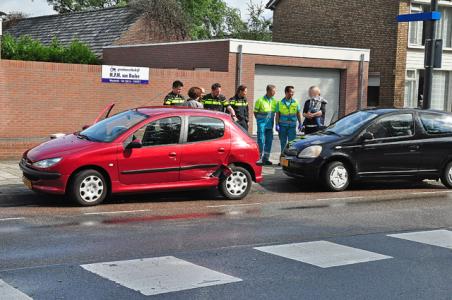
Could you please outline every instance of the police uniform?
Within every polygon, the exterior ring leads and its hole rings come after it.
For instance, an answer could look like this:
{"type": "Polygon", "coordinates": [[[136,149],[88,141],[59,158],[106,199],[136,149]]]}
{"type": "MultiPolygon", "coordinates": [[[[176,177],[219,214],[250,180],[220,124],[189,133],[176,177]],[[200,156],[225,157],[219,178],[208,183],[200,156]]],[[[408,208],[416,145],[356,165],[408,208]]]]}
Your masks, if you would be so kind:
{"type": "Polygon", "coordinates": [[[256,100],[254,108],[254,114],[256,119],[257,131],[257,137],[261,158],[264,163],[269,161],[272,146],[273,138],[274,117],[276,109],[277,102],[275,98],[271,97],[264,96],[256,100]]]}
{"type": "Polygon", "coordinates": [[[229,99],[229,103],[228,104],[234,109],[238,124],[242,126],[244,129],[248,131],[249,113],[249,109],[248,102],[246,98],[247,97],[242,97],[242,98],[237,95],[229,99]]]}
{"type": "Polygon", "coordinates": [[[220,94],[216,97],[214,97],[211,93],[204,96],[201,102],[203,104],[204,108],[204,109],[222,112],[225,112],[225,109],[228,105],[228,101],[227,101],[225,96],[220,94]]]}
{"type": "Polygon", "coordinates": [[[293,141],[296,137],[296,130],[297,126],[298,114],[301,110],[300,106],[296,100],[283,98],[281,101],[279,101],[276,107],[276,112],[280,113],[279,122],[279,135],[281,147],[281,152],[282,154],[288,142],[293,141]]]}
{"type": "Polygon", "coordinates": [[[185,100],[183,96],[171,92],[165,97],[164,101],[164,105],[182,106],[185,102],[185,100]]]}

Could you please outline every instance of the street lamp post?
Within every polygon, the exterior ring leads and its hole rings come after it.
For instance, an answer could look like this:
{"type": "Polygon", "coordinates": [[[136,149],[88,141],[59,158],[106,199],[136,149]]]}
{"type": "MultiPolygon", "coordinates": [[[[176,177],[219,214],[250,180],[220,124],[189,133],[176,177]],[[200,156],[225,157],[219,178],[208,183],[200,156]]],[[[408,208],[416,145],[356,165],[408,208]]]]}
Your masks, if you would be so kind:
{"type": "MultiPolygon", "coordinates": [[[[423,96],[423,109],[430,109],[431,107],[432,90],[433,76],[433,72],[435,65],[435,44],[436,46],[435,38],[436,24],[437,20],[433,19],[425,22],[428,24],[428,28],[426,40],[425,45],[425,66],[423,96]]],[[[438,0],[431,0],[430,12],[438,11],[438,0]]]]}

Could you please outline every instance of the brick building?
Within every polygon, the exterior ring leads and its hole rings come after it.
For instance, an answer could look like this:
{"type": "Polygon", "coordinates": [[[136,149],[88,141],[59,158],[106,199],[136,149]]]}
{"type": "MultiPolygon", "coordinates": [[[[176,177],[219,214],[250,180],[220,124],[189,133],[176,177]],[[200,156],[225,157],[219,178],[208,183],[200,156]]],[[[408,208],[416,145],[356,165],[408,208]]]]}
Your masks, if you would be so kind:
{"type": "MultiPolygon", "coordinates": [[[[365,0],[361,1],[351,0],[333,0],[329,1],[321,0],[271,0],[266,7],[274,11],[273,40],[277,42],[306,43],[331,46],[371,48],[371,56],[369,68],[369,77],[368,100],[370,106],[417,106],[418,87],[422,87],[422,75],[419,71],[423,66],[422,35],[422,23],[414,23],[410,25],[396,22],[396,15],[425,10],[428,0],[365,0]]],[[[440,1],[441,8],[444,12],[451,7],[451,1],[440,1]]],[[[442,20],[440,27],[444,26],[450,38],[452,23],[444,24],[442,20]]],[[[443,109],[445,104],[444,99],[433,103],[436,108],[443,109]]],[[[445,57],[445,68],[452,70],[452,64],[448,63],[449,58],[445,57]]],[[[436,73],[436,79],[444,76],[441,71],[436,73]]]]}
{"type": "MultiPolygon", "coordinates": [[[[164,96],[171,90],[171,83],[177,78],[185,83],[185,93],[190,86],[201,86],[208,89],[212,83],[219,82],[223,84],[223,93],[231,98],[237,85],[242,82],[248,86],[250,105],[254,105],[254,99],[264,94],[266,85],[270,83],[277,85],[278,97],[282,99],[284,86],[293,84],[296,89],[296,98],[301,103],[306,99],[308,86],[316,84],[320,86],[329,102],[327,109],[327,122],[352,111],[359,107],[360,96],[358,92],[362,80],[367,87],[367,75],[369,50],[236,40],[219,40],[217,41],[183,42],[128,46],[111,46],[104,49],[104,64],[150,67],[149,84],[131,84],[103,83],[101,79],[101,66],[0,60],[0,105],[3,109],[0,121],[0,159],[11,158],[18,158],[24,150],[47,139],[50,134],[60,132],[72,132],[91,122],[108,103],[117,103],[114,112],[142,105],[162,105],[164,96]],[[362,64],[360,58],[363,53],[365,60],[362,64]]],[[[360,102],[366,102],[365,96],[360,102]]]]}
{"type": "Polygon", "coordinates": [[[102,48],[111,45],[134,44],[180,40],[187,38],[178,32],[169,30],[162,31],[159,26],[157,20],[150,20],[143,12],[131,7],[114,7],[102,9],[85,11],[72,13],[43,16],[22,19],[17,21],[10,27],[4,31],[16,37],[27,35],[45,44],[49,44],[55,36],[62,45],[68,45],[72,40],[77,39],[87,45],[98,56],[102,56],[102,48]]]}
{"type": "MultiPolygon", "coordinates": [[[[302,104],[307,98],[308,88],[313,85],[319,85],[322,91],[322,95],[329,101],[326,118],[328,123],[362,106],[366,101],[365,95],[360,95],[360,80],[362,76],[364,92],[367,86],[367,70],[370,50],[267,42],[228,39],[228,40],[193,41],[138,45],[111,46],[104,48],[104,64],[111,64],[133,66],[144,66],[154,68],[176,68],[182,70],[198,70],[228,72],[224,80],[230,88],[244,83],[248,86],[249,98],[252,100],[265,94],[266,85],[270,83],[277,85],[277,98],[284,98],[284,90],[285,85],[294,85],[296,90],[296,98],[302,104]],[[360,64],[361,54],[365,60],[360,64]]],[[[229,90],[226,94],[231,97],[234,91],[229,90]]]]}

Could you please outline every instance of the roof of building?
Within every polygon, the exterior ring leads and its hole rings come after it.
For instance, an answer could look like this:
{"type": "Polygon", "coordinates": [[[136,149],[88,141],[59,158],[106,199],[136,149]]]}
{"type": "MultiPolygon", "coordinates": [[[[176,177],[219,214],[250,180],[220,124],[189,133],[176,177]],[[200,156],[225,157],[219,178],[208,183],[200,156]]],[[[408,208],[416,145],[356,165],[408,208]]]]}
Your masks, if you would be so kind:
{"type": "Polygon", "coordinates": [[[266,4],[266,8],[269,9],[273,10],[276,7],[280,1],[281,0],[271,0],[266,4]]]}
{"type": "Polygon", "coordinates": [[[92,51],[98,55],[102,55],[102,48],[113,44],[139,17],[140,13],[133,9],[128,7],[122,7],[118,8],[110,8],[72,13],[51,15],[21,19],[13,26],[4,31],[16,37],[23,35],[27,35],[46,44],[50,43],[55,36],[61,44],[65,45],[69,44],[72,40],[77,39],[89,46],[92,51]]]}
{"type": "Polygon", "coordinates": [[[370,49],[349,48],[326,46],[309,45],[285,43],[236,39],[218,39],[216,40],[185,41],[145,44],[123,45],[115,45],[104,47],[108,49],[121,48],[150,47],[158,47],[168,45],[183,45],[209,43],[228,42],[229,50],[230,53],[238,53],[260,55],[307,58],[352,61],[360,61],[362,55],[365,62],[368,62],[370,58],[370,49]]]}

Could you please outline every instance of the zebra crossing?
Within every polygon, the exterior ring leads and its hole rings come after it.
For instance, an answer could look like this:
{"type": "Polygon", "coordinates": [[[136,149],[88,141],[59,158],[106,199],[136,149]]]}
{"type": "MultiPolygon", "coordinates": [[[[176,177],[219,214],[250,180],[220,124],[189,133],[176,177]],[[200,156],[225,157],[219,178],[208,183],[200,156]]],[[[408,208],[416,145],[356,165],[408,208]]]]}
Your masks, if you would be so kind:
{"type": "MultiPolygon", "coordinates": [[[[250,280],[246,275],[234,274],[195,263],[186,258],[171,256],[157,257],[85,264],[80,265],[82,272],[86,272],[101,280],[114,283],[122,288],[130,290],[144,297],[149,296],[163,295],[185,291],[206,289],[210,287],[231,286],[238,285],[250,280]]],[[[389,264],[396,259],[407,259],[402,255],[398,256],[379,253],[356,247],[352,247],[343,243],[322,240],[299,243],[282,244],[256,247],[246,250],[257,256],[267,255],[284,260],[289,260],[294,264],[299,264],[299,269],[302,274],[304,264],[326,271],[333,270],[337,271],[350,266],[362,266],[370,263],[377,264],[383,261],[389,264]]],[[[442,229],[436,230],[411,232],[394,234],[388,234],[383,237],[393,241],[398,240],[410,247],[425,245],[433,246],[439,249],[452,249],[452,231],[442,229]]],[[[28,290],[36,290],[29,287],[24,287],[20,284],[9,282],[0,274],[0,299],[10,300],[41,299],[46,298],[39,295],[39,290],[35,293],[28,293],[28,290]]],[[[271,259],[266,268],[272,269],[272,272],[277,272],[277,267],[271,259]]],[[[246,265],[246,268],[252,269],[253,265],[246,265]]],[[[301,274],[301,276],[313,276],[311,275],[301,274]]]]}

